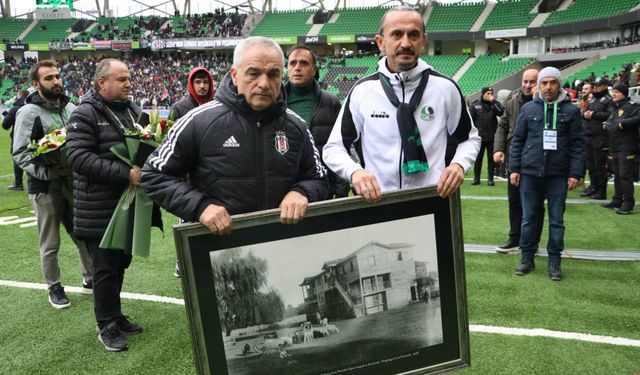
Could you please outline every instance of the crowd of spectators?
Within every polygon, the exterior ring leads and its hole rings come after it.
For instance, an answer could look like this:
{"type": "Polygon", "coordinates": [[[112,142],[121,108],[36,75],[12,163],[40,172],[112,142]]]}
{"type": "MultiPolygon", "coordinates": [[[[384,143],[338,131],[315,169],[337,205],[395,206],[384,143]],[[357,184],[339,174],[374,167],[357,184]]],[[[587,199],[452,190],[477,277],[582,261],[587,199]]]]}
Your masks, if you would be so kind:
{"type": "Polygon", "coordinates": [[[219,8],[212,13],[189,15],[183,17],[177,18],[174,22],[168,23],[166,27],[153,35],[164,38],[171,38],[194,37],[198,38],[205,37],[236,37],[241,36],[243,26],[246,19],[246,14],[232,13],[226,13],[223,8],[219,8]],[[174,23],[177,23],[177,27],[174,27],[174,23]]]}
{"type": "Polygon", "coordinates": [[[636,44],[640,44],[640,36],[633,39],[623,40],[617,37],[611,39],[592,42],[583,42],[578,46],[568,47],[552,48],[550,52],[555,54],[562,53],[578,52],[585,51],[603,49],[612,48],[636,44]]]}

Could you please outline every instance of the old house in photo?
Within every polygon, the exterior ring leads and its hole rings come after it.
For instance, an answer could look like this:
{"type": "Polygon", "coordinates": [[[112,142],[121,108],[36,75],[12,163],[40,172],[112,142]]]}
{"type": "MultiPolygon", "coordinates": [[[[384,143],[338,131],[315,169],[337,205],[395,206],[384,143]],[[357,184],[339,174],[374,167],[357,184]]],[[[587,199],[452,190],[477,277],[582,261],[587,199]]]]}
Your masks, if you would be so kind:
{"type": "Polygon", "coordinates": [[[402,243],[387,244],[371,241],[347,256],[339,259],[327,261],[323,264],[321,272],[305,278],[301,284],[307,315],[319,315],[333,319],[341,319],[358,317],[405,306],[410,303],[424,300],[429,294],[430,285],[435,281],[429,277],[426,262],[414,261],[414,244],[402,243]]]}

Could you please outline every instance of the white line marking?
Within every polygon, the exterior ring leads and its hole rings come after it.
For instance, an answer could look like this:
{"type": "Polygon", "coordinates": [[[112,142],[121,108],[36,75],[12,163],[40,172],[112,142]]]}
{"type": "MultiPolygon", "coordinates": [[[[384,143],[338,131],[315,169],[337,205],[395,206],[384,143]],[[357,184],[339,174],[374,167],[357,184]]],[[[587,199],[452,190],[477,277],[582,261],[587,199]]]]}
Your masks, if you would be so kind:
{"type": "MultiPolygon", "coordinates": [[[[609,336],[595,335],[585,333],[556,331],[539,328],[530,329],[526,328],[520,328],[504,327],[484,325],[470,325],[469,327],[471,332],[519,336],[540,337],[547,337],[559,339],[576,340],[581,341],[620,346],[625,346],[640,347],[640,340],[609,336]]],[[[120,298],[135,300],[173,304],[180,305],[184,305],[184,299],[161,296],[122,292],[120,298]]],[[[0,280],[0,286],[44,290],[48,290],[45,284],[4,280],[0,280]]],[[[77,293],[86,294],[81,287],[77,287],[65,286],[65,290],[70,292],[77,293]]]]}

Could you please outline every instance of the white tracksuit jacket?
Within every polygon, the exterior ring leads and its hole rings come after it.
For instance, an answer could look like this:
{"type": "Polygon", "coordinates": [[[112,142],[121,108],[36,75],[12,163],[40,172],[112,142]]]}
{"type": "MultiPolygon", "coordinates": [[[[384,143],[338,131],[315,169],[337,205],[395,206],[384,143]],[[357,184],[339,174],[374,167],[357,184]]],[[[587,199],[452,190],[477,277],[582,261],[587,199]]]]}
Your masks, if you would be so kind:
{"type": "Polygon", "coordinates": [[[456,83],[452,79],[432,70],[425,92],[414,114],[420,133],[430,169],[427,173],[401,174],[402,154],[402,144],[396,119],[396,108],[390,103],[383,90],[378,74],[383,74],[388,77],[399,100],[408,103],[420,80],[422,71],[432,68],[422,60],[418,60],[418,65],[409,71],[394,74],[387,69],[385,57],[379,61],[378,72],[360,80],[354,85],[343,106],[334,126],[328,141],[323,150],[323,159],[327,166],[341,177],[349,181],[356,170],[364,168],[375,175],[383,192],[392,190],[438,184],[440,175],[445,168],[445,155],[448,135],[452,136],[459,144],[451,163],[459,163],[466,173],[476,159],[481,141],[470,115],[462,94],[456,83]],[[349,154],[349,150],[353,142],[363,165],[354,162],[349,154]]]}

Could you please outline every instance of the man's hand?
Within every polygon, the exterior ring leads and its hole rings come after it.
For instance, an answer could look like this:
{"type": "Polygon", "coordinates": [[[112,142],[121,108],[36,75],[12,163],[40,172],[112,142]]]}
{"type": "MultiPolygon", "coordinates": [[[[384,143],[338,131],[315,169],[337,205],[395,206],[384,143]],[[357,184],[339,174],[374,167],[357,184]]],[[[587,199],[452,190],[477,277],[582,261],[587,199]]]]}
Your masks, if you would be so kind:
{"type": "Polygon", "coordinates": [[[368,203],[373,203],[380,202],[381,198],[381,190],[376,178],[373,174],[363,169],[359,169],[351,175],[351,181],[355,189],[357,194],[363,196],[368,203]]]}
{"type": "Polygon", "coordinates": [[[510,174],[510,183],[515,186],[518,187],[520,183],[520,174],[514,172],[510,174]]]}
{"type": "Polygon", "coordinates": [[[591,119],[593,112],[593,111],[588,110],[583,113],[583,117],[586,119],[591,119]]]}
{"type": "Polygon", "coordinates": [[[493,154],[493,158],[494,162],[499,163],[501,163],[505,161],[505,155],[503,152],[499,151],[498,151],[493,154]]]}
{"type": "Polygon", "coordinates": [[[199,219],[201,223],[208,227],[213,234],[227,234],[231,233],[232,229],[232,220],[225,207],[216,205],[210,204],[202,213],[199,219]]]}
{"type": "Polygon", "coordinates": [[[464,180],[464,171],[461,165],[456,163],[452,163],[444,170],[440,177],[437,187],[437,193],[440,197],[445,198],[450,196],[455,193],[460,186],[464,180]]]}
{"type": "Polygon", "coordinates": [[[140,167],[136,166],[133,166],[129,171],[129,182],[131,185],[138,186],[140,185],[141,178],[140,167]]]}
{"type": "Polygon", "coordinates": [[[280,221],[284,224],[296,224],[303,219],[308,205],[308,200],[306,196],[296,191],[289,191],[282,200],[279,206],[281,210],[280,221]]]}
{"type": "Polygon", "coordinates": [[[569,177],[567,185],[568,185],[568,189],[571,190],[575,189],[581,183],[580,179],[577,179],[573,177],[569,177]]]}

